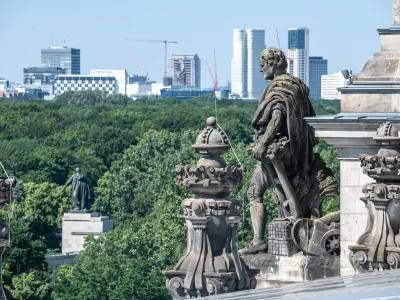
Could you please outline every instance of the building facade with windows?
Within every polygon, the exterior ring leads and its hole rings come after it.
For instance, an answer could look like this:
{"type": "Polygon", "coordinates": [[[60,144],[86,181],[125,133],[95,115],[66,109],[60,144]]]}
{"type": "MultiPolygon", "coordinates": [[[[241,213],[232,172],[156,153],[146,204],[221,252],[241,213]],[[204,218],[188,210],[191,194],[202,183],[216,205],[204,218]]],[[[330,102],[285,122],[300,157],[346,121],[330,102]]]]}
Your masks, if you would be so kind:
{"type": "Polygon", "coordinates": [[[60,75],[67,74],[67,69],[65,69],[57,67],[29,67],[23,69],[24,83],[25,84],[49,85],[53,84],[56,76],[60,75]]]}
{"type": "Polygon", "coordinates": [[[266,85],[263,75],[260,71],[259,58],[259,54],[265,47],[265,31],[261,29],[233,29],[233,57],[231,65],[231,91],[233,95],[237,95],[239,98],[250,99],[259,99],[266,85]]]}
{"type": "Polygon", "coordinates": [[[75,91],[98,90],[103,91],[107,95],[116,94],[117,79],[113,76],[89,75],[61,75],[57,76],[54,85],[54,94],[59,95],[67,91],[75,91]]]}
{"type": "Polygon", "coordinates": [[[172,55],[170,62],[172,70],[172,85],[175,87],[188,87],[197,89],[201,89],[201,62],[199,56],[196,54],[192,55],[172,55]]]}
{"type": "Polygon", "coordinates": [[[309,28],[298,28],[294,29],[288,29],[288,57],[290,60],[289,67],[289,73],[294,76],[298,77],[303,80],[306,85],[309,85],[309,28]]]}
{"type": "Polygon", "coordinates": [[[66,74],[80,74],[81,70],[80,62],[81,56],[80,49],[70,48],[65,46],[59,47],[50,47],[46,49],[41,49],[41,67],[61,68],[66,69],[66,74]]]}
{"type": "Polygon", "coordinates": [[[126,95],[127,91],[126,87],[128,82],[128,74],[126,70],[113,70],[97,69],[93,69],[90,71],[90,75],[101,76],[108,76],[115,77],[116,80],[115,93],[120,93],[126,95]]]}
{"type": "Polygon", "coordinates": [[[321,79],[322,75],[327,75],[328,73],[328,60],[323,58],[324,57],[316,56],[313,56],[309,57],[309,81],[310,97],[313,99],[321,99],[321,79]]]}
{"type": "Polygon", "coordinates": [[[340,99],[340,93],[338,89],[338,88],[345,87],[348,83],[349,80],[352,75],[352,71],[350,70],[341,70],[340,72],[333,74],[326,75],[322,75],[321,80],[321,98],[331,100],[340,99]]]}
{"type": "Polygon", "coordinates": [[[8,88],[10,88],[10,82],[4,78],[0,78],[0,90],[4,90],[3,91],[7,89],[8,88]]]}

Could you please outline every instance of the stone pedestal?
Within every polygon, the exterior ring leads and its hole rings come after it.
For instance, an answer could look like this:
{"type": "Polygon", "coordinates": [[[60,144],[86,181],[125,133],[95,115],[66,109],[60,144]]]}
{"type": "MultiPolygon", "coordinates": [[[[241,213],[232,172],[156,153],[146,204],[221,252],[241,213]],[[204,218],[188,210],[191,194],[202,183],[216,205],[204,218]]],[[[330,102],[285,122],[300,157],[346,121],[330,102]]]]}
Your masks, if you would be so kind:
{"type": "Polygon", "coordinates": [[[56,253],[47,255],[47,261],[49,265],[49,266],[52,270],[52,281],[54,282],[56,278],[56,271],[59,266],[64,265],[73,265],[77,264],[75,259],[78,254],[78,252],[75,253],[67,253],[69,254],[56,253]]]}
{"type": "Polygon", "coordinates": [[[292,256],[285,256],[273,255],[269,253],[264,254],[244,255],[241,257],[250,268],[258,268],[261,272],[256,276],[257,282],[257,288],[262,288],[290,283],[300,282],[336,276],[340,275],[339,269],[340,259],[339,257],[330,258],[319,256],[306,256],[301,252],[300,252],[292,256]]]}
{"type": "Polygon", "coordinates": [[[100,216],[100,214],[96,212],[69,212],[65,213],[62,219],[62,253],[65,254],[69,253],[80,252],[84,247],[84,240],[88,235],[92,235],[96,237],[104,235],[104,233],[113,229],[113,221],[106,216],[100,216]]]}

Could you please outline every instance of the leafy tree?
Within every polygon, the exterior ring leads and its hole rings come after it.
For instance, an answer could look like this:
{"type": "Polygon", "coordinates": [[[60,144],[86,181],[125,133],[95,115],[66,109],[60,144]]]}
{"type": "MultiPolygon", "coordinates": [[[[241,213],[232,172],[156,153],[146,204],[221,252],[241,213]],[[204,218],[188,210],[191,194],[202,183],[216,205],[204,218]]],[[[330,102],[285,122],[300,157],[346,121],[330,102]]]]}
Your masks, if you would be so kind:
{"type": "Polygon", "coordinates": [[[14,299],[19,300],[51,300],[50,293],[51,289],[50,284],[50,273],[46,272],[42,272],[35,270],[28,273],[23,273],[19,275],[12,278],[13,287],[14,287],[11,291],[14,299]]]}

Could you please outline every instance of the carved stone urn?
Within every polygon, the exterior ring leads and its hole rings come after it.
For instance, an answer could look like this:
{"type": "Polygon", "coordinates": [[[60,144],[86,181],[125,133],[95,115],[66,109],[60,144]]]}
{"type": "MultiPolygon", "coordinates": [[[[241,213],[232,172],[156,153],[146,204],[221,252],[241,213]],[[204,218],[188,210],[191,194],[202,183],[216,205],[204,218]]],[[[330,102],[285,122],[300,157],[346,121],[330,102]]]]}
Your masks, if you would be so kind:
{"type": "Polygon", "coordinates": [[[201,131],[193,147],[201,156],[196,165],[176,166],[179,174],[178,185],[186,187],[195,197],[182,200],[182,206],[187,229],[187,249],[185,254],[179,261],[173,270],[163,272],[167,277],[166,286],[174,299],[184,299],[200,297],[232,292],[238,290],[256,288],[256,281],[255,276],[259,270],[249,269],[237,253],[237,228],[241,220],[242,207],[237,200],[228,197],[230,192],[235,190],[238,185],[242,183],[243,168],[235,166],[227,166],[221,155],[227,152],[230,148],[227,136],[218,128],[214,117],[209,117],[207,121],[207,127],[201,131]]]}
{"type": "Polygon", "coordinates": [[[389,269],[399,268],[400,254],[400,134],[400,124],[392,124],[389,122],[385,122],[378,129],[374,139],[383,146],[376,155],[362,155],[360,158],[364,173],[376,180],[376,182],[365,184],[363,188],[364,197],[359,199],[365,203],[368,210],[368,217],[366,230],[359,238],[356,245],[349,246],[350,252],[350,261],[357,274],[358,273],[377,271],[381,271],[389,269]]]}

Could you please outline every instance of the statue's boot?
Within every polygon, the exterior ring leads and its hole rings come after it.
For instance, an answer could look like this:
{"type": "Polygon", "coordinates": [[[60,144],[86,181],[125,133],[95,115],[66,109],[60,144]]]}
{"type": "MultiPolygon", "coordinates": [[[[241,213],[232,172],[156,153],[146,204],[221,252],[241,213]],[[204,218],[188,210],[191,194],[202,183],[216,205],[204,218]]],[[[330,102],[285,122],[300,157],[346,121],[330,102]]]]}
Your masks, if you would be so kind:
{"type": "Polygon", "coordinates": [[[253,225],[254,237],[252,242],[242,249],[238,251],[240,254],[254,254],[259,252],[263,252],[267,250],[267,246],[265,242],[265,238],[266,216],[266,210],[263,203],[250,203],[250,209],[252,224],[253,225]]]}

